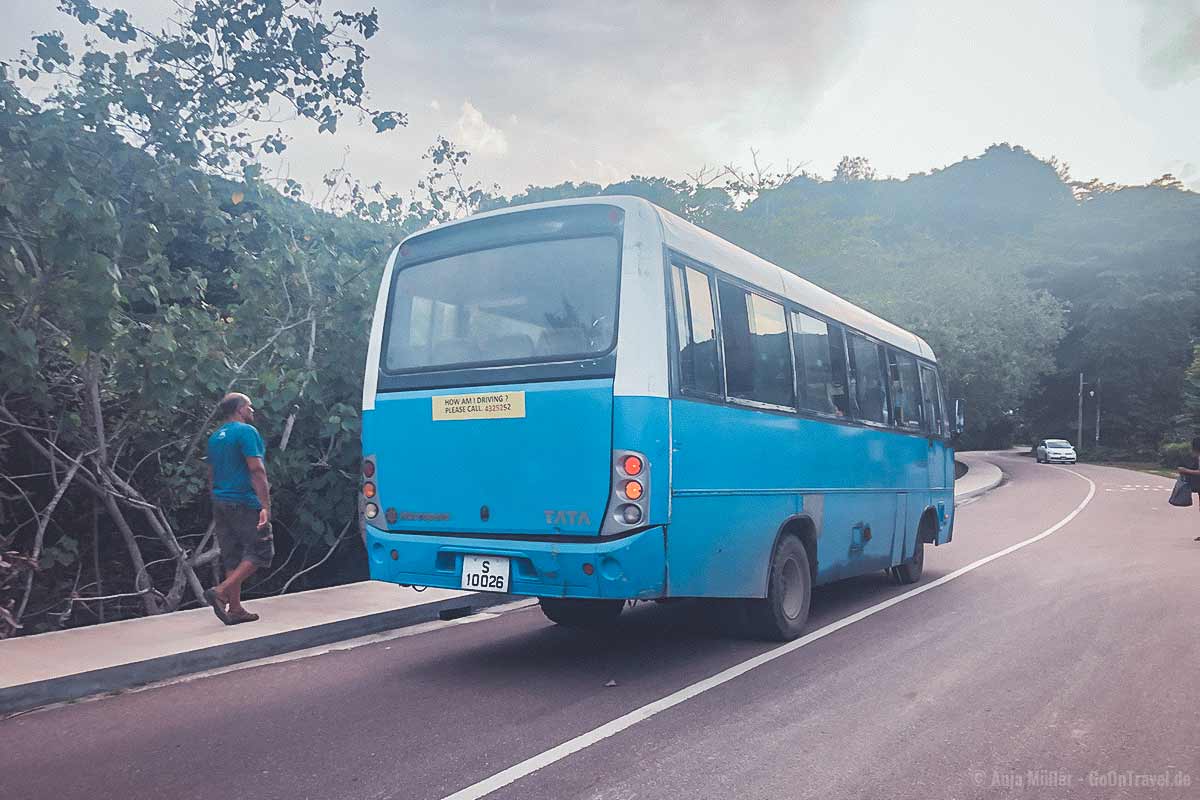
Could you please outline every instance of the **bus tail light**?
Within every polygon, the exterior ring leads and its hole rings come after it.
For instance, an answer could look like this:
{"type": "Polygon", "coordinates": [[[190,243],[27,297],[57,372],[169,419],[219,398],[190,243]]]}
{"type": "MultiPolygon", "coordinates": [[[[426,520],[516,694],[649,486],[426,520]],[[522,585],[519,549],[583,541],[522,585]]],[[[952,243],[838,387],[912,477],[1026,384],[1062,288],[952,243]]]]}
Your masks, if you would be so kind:
{"type": "MultiPolygon", "coordinates": [[[[367,521],[372,521],[378,518],[380,513],[377,497],[378,492],[377,483],[374,479],[376,474],[376,458],[372,455],[364,455],[362,462],[361,472],[363,476],[359,498],[360,508],[363,517],[367,521]]],[[[366,531],[365,526],[362,531],[365,542],[366,531]]]]}
{"type": "Polygon", "coordinates": [[[645,456],[637,452],[618,450],[613,452],[612,471],[612,492],[608,506],[609,510],[602,527],[602,535],[618,534],[644,523],[648,516],[650,488],[650,466],[645,456]]]}
{"type": "Polygon", "coordinates": [[[377,487],[376,483],[373,479],[376,474],[376,458],[372,455],[364,455],[362,462],[362,466],[361,470],[363,478],[361,488],[362,496],[369,500],[375,498],[377,493],[377,487]]]}

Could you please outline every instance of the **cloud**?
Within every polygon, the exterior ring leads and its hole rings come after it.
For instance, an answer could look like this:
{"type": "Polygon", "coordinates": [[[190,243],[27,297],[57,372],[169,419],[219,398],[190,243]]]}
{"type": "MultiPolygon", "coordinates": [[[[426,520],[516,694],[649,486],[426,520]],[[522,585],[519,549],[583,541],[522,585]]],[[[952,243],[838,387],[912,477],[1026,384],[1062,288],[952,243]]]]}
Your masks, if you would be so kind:
{"type": "Polygon", "coordinates": [[[588,180],[603,180],[608,174],[679,174],[710,162],[734,158],[767,141],[788,141],[863,45],[867,8],[877,0],[769,3],[749,0],[613,0],[593,4],[559,3],[548,0],[511,0],[465,13],[459,4],[423,5],[417,19],[381,19],[397,41],[371,62],[393,74],[406,74],[411,84],[435,88],[438,95],[471,98],[486,110],[503,108],[507,114],[485,120],[476,108],[465,105],[456,140],[475,155],[505,154],[504,166],[488,173],[509,187],[562,180],[562,165],[573,159],[588,180]],[[509,141],[495,124],[512,129],[507,112],[519,113],[521,141],[509,141]]]}
{"type": "Polygon", "coordinates": [[[1149,87],[1161,89],[1180,83],[1187,83],[1200,78],[1200,0],[1141,0],[1145,15],[1141,32],[1141,56],[1140,77],[1149,87]]]}
{"type": "Polygon", "coordinates": [[[1183,160],[1172,160],[1167,162],[1160,168],[1159,172],[1172,174],[1177,178],[1188,188],[1194,191],[1200,191],[1200,165],[1194,162],[1183,160]]]}
{"type": "Polygon", "coordinates": [[[508,144],[506,135],[502,130],[488,123],[484,118],[481,112],[467,100],[462,107],[462,112],[456,124],[456,143],[466,147],[472,154],[502,156],[508,152],[508,144]]]}
{"type": "Polygon", "coordinates": [[[619,168],[609,163],[596,159],[586,164],[581,164],[573,159],[568,159],[567,168],[564,172],[563,180],[575,182],[592,182],[606,185],[620,182],[630,176],[619,168]]]}

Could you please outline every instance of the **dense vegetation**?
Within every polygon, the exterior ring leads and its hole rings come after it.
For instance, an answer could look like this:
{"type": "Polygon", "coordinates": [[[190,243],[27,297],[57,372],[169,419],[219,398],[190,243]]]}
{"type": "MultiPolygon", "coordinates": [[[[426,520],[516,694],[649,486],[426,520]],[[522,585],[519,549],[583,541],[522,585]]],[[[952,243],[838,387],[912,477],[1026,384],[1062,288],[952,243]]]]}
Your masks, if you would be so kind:
{"type": "MultiPolygon", "coordinates": [[[[357,113],[383,132],[406,122],[402,114],[368,107],[362,77],[364,41],[377,31],[375,14],[325,13],[317,0],[284,8],[271,0],[196,3],[169,32],[146,33],[121,12],[101,12],[85,0],[68,0],[63,8],[104,43],[73,54],[59,34],[36,37],[35,48],[0,74],[0,636],[186,607],[213,578],[215,560],[200,460],[215,401],[233,386],[254,396],[269,454],[280,556],[253,591],[275,592],[362,576],[355,501],[359,394],[371,300],[387,250],[405,232],[478,209],[572,196],[640,194],[924,336],[940,355],[952,396],[966,398],[970,416],[964,446],[998,446],[1042,436],[1074,436],[1079,371],[1100,394],[1103,444],[1117,454],[1146,456],[1200,428],[1200,198],[1166,176],[1147,186],[1121,187],[1071,181],[1063,167],[1006,144],[930,174],[879,180],[864,159],[845,159],[832,178],[729,169],[678,180],[638,177],[610,186],[563,184],[504,197],[461,180],[467,154],[440,138],[426,154],[431,172],[408,196],[388,195],[334,172],[323,188],[325,208],[305,202],[304,187],[260,175],[259,158],[287,146],[283,135],[260,127],[275,102],[331,133],[345,113],[357,113]],[[27,86],[54,78],[56,89],[41,103],[30,101],[27,86]]],[[[1087,396],[1085,435],[1091,437],[1096,398],[1087,396]]]]}
{"type": "Polygon", "coordinates": [[[643,178],[605,188],[588,184],[533,189],[510,200],[517,203],[604,193],[640,193],[743,246],[924,336],[938,353],[953,396],[965,398],[970,413],[963,447],[997,447],[1047,436],[1075,437],[1079,372],[1085,373],[1085,446],[1093,448],[1097,380],[1103,443],[1109,455],[1151,457],[1164,440],[1180,440],[1197,427],[1195,378],[1185,385],[1185,370],[1198,371],[1192,346],[1200,330],[1200,197],[1167,175],[1146,186],[1124,187],[1071,180],[1063,166],[1007,144],[997,144],[978,157],[904,180],[875,178],[864,159],[845,158],[830,181],[806,174],[748,178],[728,168],[720,185],[643,178]]]}

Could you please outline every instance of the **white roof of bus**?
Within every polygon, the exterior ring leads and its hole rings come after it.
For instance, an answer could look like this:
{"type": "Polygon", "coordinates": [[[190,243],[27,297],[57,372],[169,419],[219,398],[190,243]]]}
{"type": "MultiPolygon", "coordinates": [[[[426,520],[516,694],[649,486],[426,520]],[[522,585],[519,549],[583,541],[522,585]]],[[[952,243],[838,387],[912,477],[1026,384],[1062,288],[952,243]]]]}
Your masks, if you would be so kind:
{"type": "Polygon", "coordinates": [[[569,199],[515,206],[479,214],[427,230],[433,230],[477,219],[532,209],[571,205],[602,204],[614,205],[629,212],[639,207],[653,209],[662,224],[664,242],[670,248],[701,262],[779,295],[886,343],[929,360],[936,361],[933,351],[922,338],[861,308],[846,300],[713,234],[642,198],[631,196],[616,195],[569,199]]]}

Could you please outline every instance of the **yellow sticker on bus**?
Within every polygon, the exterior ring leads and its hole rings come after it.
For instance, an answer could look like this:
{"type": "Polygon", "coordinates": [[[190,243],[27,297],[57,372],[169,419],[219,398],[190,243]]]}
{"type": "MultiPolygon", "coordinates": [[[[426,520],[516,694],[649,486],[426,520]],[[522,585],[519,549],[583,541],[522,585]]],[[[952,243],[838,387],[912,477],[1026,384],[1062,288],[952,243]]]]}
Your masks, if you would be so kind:
{"type": "Polygon", "coordinates": [[[432,419],[436,421],[447,420],[525,418],[525,391],[478,394],[436,396],[432,398],[432,419]]]}

